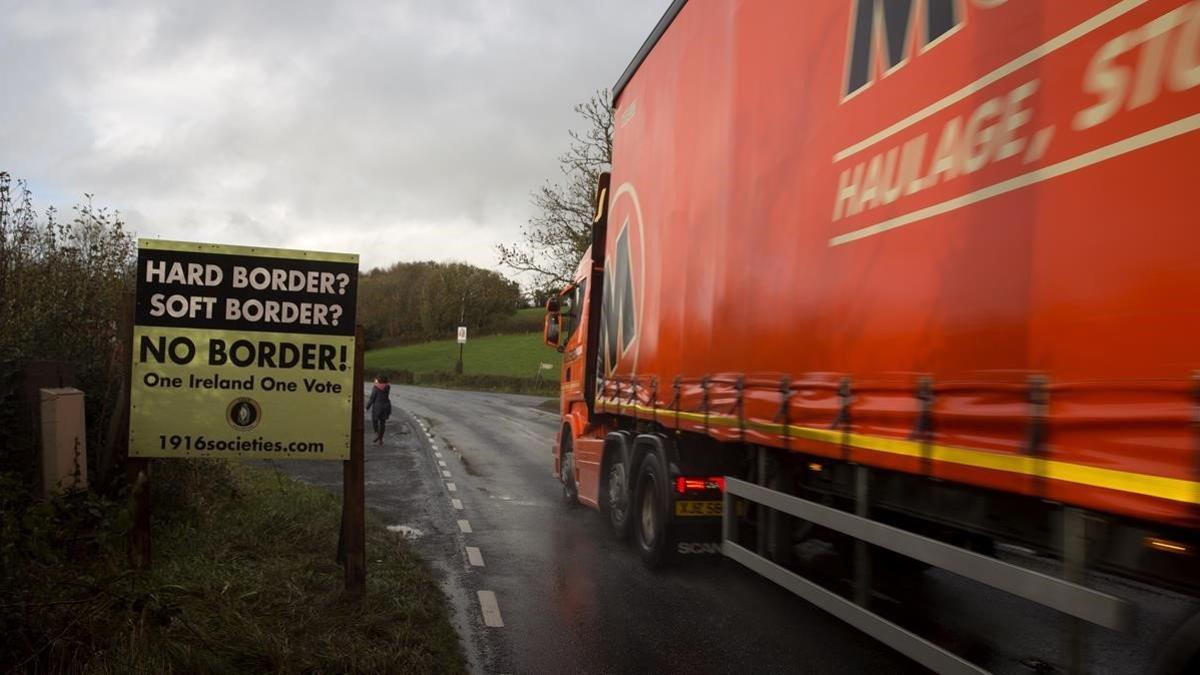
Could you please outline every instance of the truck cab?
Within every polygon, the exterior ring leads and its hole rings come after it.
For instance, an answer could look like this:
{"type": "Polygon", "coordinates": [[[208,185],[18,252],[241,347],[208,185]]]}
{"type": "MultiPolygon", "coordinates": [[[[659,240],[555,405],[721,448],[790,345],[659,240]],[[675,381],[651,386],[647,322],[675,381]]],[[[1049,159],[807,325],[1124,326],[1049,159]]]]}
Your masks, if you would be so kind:
{"type": "Polygon", "coordinates": [[[562,480],[564,499],[569,503],[580,502],[598,508],[599,475],[605,434],[610,430],[597,423],[594,411],[597,373],[595,347],[598,341],[602,296],[609,174],[605,173],[599,176],[592,227],[592,243],[585,252],[569,284],[547,302],[543,334],[544,342],[562,354],[560,393],[561,423],[554,447],[555,473],[562,480]]]}
{"type": "Polygon", "coordinates": [[[544,340],[547,345],[556,348],[563,358],[560,397],[560,411],[565,415],[571,411],[574,404],[582,402],[586,404],[584,382],[586,377],[585,356],[587,349],[587,328],[589,321],[590,300],[587,292],[590,285],[590,248],[577,268],[572,282],[557,295],[548,301],[544,327],[544,340]]]}

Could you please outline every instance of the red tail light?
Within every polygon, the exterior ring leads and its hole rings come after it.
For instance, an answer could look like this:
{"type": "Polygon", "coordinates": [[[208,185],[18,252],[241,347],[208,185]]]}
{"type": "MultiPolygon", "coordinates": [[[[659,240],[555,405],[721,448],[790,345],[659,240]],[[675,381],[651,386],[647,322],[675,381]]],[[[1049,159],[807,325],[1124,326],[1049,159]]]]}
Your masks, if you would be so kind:
{"type": "Polygon", "coordinates": [[[713,490],[725,491],[725,477],[719,476],[705,478],[683,477],[676,477],[675,486],[676,493],[683,494],[690,492],[713,490]]]}

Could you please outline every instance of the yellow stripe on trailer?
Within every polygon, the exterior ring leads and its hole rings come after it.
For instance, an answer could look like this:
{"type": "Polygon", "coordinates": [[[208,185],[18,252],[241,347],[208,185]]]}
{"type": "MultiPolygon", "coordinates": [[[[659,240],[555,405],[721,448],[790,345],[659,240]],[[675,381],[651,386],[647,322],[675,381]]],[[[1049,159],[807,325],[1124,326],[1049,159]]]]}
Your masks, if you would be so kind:
{"type": "MultiPolygon", "coordinates": [[[[1200,483],[1192,481],[1019,455],[1002,454],[975,449],[917,442],[906,440],[797,425],[786,425],[786,433],[789,437],[838,444],[845,443],[852,448],[908,457],[929,457],[934,461],[1031,476],[1142,495],[1190,504],[1200,504],[1200,483]]],[[[737,427],[741,424],[737,417],[723,413],[696,413],[654,408],[635,403],[621,403],[614,399],[602,397],[599,401],[607,412],[610,405],[654,415],[663,420],[674,418],[726,428],[737,427]]],[[[785,425],[750,419],[744,420],[745,428],[781,435],[785,434],[785,425]]]]}

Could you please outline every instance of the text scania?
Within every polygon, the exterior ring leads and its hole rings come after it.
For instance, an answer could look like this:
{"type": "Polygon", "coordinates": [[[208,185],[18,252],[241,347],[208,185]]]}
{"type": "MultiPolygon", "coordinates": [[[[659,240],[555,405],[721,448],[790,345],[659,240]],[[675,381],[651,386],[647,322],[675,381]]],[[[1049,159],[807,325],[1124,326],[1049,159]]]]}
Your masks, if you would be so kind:
{"type": "Polygon", "coordinates": [[[721,544],[712,542],[679,542],[677,545],[677,551],[681,554],[720,554],[722,551],[721,544]]]}

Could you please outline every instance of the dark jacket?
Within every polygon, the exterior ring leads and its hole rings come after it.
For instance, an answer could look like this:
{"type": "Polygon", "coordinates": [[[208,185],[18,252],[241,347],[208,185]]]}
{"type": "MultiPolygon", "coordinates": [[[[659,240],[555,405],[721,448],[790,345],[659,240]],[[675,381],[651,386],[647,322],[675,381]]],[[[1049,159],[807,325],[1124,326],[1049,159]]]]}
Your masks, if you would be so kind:
{"type": "Polygon", "coordinates": [[[372,419],[387,419],[390,415],[391,410],[390,397],[390,385],[386,385],[381,389],[372,384],[370,396],[365,407],[371,411],[372,419]]]}

